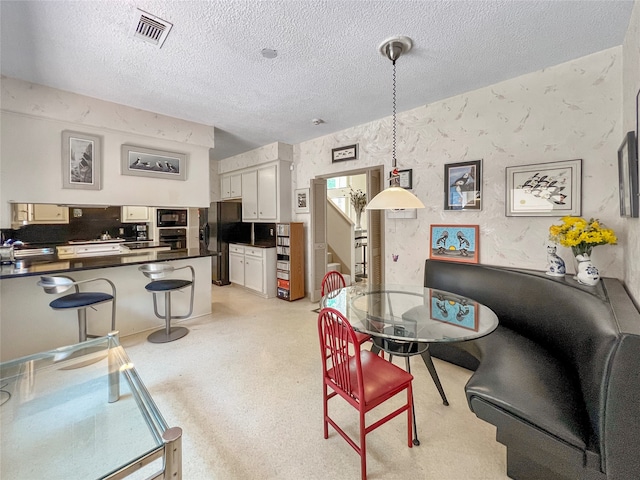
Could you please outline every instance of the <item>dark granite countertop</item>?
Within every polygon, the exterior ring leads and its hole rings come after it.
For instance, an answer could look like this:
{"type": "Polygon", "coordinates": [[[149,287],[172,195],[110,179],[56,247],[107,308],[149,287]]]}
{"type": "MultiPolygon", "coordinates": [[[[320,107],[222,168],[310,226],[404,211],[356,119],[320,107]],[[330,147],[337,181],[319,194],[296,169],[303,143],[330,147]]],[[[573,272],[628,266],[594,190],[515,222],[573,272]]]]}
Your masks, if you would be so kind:
{"type": "Polygon", "coordinates": [[[236,242],[231,242],[232,244],[246,246],[260,248],[274,248],[277,246],[273,243],[263,242],[250,243],[236,242]]]}
{"type": "Polygon", "coordinates": [[[156,261],[165,261],[212,256],[212,253],[204,249],[196,249],[157,251],[150,251],[140,254],[129,254],[85,257],[81,258],[60,259],[56,254],[22,258],[14,264],[0,266],[0,279],[5,279],[31,276],[67,273],[75,271],[143,264],[156,261]]]}

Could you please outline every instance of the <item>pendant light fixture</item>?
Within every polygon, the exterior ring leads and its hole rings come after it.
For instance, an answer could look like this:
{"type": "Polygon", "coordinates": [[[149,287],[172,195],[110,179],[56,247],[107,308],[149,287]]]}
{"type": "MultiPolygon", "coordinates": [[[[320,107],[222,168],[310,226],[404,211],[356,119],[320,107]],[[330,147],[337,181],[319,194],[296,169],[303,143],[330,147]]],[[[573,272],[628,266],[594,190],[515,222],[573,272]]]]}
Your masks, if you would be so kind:
{"type": "Polygon", "coordinates": [[[403,54],[408,52],[412,47],[412,41],[409,37],[403,36],[391,38],[383,42],[379,47],[380,53],[391,61],[393,65],[393,110],[392,151],[392,171],[390,179],[390,186],[378,194],[367,204],[366,209],[373,210],[397,210],[402,209],[425,208],[423,203],[414,195],[405,188],[400,187],[400,179],[397,167],[396,150],[396,133],[397,129],[396,122],[396,61],[403,54]]]}

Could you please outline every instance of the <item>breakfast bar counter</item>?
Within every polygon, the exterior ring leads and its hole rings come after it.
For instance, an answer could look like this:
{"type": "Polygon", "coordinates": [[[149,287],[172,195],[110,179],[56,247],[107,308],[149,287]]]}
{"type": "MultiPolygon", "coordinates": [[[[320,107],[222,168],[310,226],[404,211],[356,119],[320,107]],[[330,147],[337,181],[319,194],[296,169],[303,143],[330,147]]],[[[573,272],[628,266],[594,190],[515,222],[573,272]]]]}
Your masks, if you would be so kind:
{"type": "Polygon", "coordinates": [[[65,258],[55,254],[20,258],[13,264],[0,266],[0,279],[40,275],[68,274],[77,271],[116,267],[130,265],[139,265],[151,262],[176,260],[211,256],[210,252],[204,249],[166,250],[149,248],[142,253],[133,253],[129,254],[97,256],[70,258],[65,258]]]}
{"type": "MultiPolygon", "coordinates": [[[[200,249],[148,251],[141,254],[112,255],[95,257],[61,259],[56,255],[24,258],[11,265],[1,265],[0,272],[0,361],[5,361],[31,354],[77,343],[78,339],[78,323],[75,310],[54,310],[48,305],[56,296],[46,294],[37,284],[40,276],[67,275],[77,281],[105,277],[116,285],[116,327],[121,337],[141,332],[163,328],[164,321],[155,317],[152,295],[144,289],[149,280],[139,270],[140,265],[156,262],[169,262],[176,268],[190,265],[194,268],[196,276],[194,306],[191,318],[211,314],[211,253],[200,249]]],[[[103,304],[87,311],[87,329],[90,334],[105,335],[110,331],[110,304],[103,304]]],[[[172,309],[176,316],[188,311],[189,293],[177,293],[172,296],[172,309]]],[[[96,282],[81,286],[83,291],[93,291],[109,293],[106,282],[96,282]]],[[[183,278],[188,269],[176,273],[170,278],[183,278]]]]}

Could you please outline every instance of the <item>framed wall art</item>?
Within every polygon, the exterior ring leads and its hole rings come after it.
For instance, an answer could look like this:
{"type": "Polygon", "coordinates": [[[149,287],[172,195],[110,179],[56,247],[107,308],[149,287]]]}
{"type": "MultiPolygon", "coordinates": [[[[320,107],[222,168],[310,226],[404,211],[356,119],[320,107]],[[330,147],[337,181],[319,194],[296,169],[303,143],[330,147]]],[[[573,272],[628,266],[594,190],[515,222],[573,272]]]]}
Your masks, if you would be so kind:
{"type": "Polygon", "coordinates": [[[638,171],[637,142],[634,131],[631,131],[626,134],[623,142],[618,151],[619,188],[620,202],[620,215],[624,217],[639,217],[639,202],[638,171]]]}
{"type": "MultiPolygon", "coordinates": [[[[398,186],[407,189],[412,189],[412,169],[407,169],[403,170],[398,170],[398,176],[396,185],[391,184],[391,186],[398,186]]],[[[393,176],[393,172],[390,172],[389,174],[390,180],[393,176]]]]}
{"type": "Polygon", "coordinates": [[[455,262],[474,263],[479,263],[479,225],[453,225],[431,225],[430,234],[431,243],[429,257],[428,258],[455,262]]]}
{"type": "Polygon", "coordinates": [[[357,159],[358,149],[358,144],[351,145],[332,149],[332,163],[349,160],[357,159]]]}
{"type": "Polygon", "coordinates": [[[444,169],[444,210],[480,210],[482,205],[482,193],[481,160],[457,163],[445,164],[444,169]]]}
{"type": "Polygon", "coordinates": [[[506,167],[506,216],[581,216],[582,159],[565,161],[506,167]]]}
{"type": "Polygon", "coordinates": [[[308,188],[304,188],[302,189],[296,189],[295,192],[294,203],[295,209],[295,213],[309,213],[310,211],[309,201],[310,189],[308,188]]]}
{"type": "Polygon", "coordinates": [[[187,154],[174,152],[170,152],[129,145],[122,145],[121,150],[121,174],[126,175],[150,177],[184,181],[187,177],[187,154]]]}
{"type": "Polygon", "coordinates": [[[63,188],[68,189],[76,189],[101,190],[101,137],[83,133],[71,131],[62,131],[62,168],[63,188]]]}

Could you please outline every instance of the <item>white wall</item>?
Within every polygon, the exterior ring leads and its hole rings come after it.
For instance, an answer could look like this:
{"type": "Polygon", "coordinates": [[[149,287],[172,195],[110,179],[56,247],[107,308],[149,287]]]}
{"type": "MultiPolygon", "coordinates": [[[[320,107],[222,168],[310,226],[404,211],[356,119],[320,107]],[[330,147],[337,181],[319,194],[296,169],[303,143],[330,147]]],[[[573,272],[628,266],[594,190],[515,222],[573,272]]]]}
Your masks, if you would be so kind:
{"type": "MultiPolygon", "coordinates": [[[[480,224],[480,263],[545,270],[548,226],[557,221],[556,217],[537,217],[521,218],[505,216],[505,167],[582,158],[583,162],[583,187],[582,216],[597,217],[619,233],[624,223],[619,215],[617,165],[617,149],[623,137],[621,122],[622,96],[622,47],[616,47],[560,65],[398,114],[398,168],[413,168],[413,191],[428,207],[418,211],[418,219],[393,219],[385,221],[385,253],[399,253],[398,262],[386,261],[386,281],[394,283],[422,283],[424,259],[428,258],[430,224],[480,224]],[[445,163],[483,160],[483,210],[478,212],[459,212],[443,211],[443,176],[445,163]]],[[[387,176],[391,166],[391,117],[294,145],[294,189],[307,187],[312,177],[384,164],[387,176]],[[359,143],[359,159],[331,164],[331,148],[359,143]]],[[[619,246],[601,246],[594,250],[594,261],[603,275],[622,278],[627,241],[623,238],[619,246]]],[[[571,266],[570,250],[561,247],[559,252],[571,266]]],[[[297,215],[296,221],[308,221],[308,215],[297,215]]],[[[402,77],[402,65],[397,74],[402,77]]]]}
{"type": "Polygon", "coordinates": [[[69,204],[179,206],[205,207],[209,205],[209,148],[213,146],[213,127],[197,124],[14,79],[2,77],[1,91],[0,129],[2,141],[0,149],[0,226],[8,228],[10,221],[8,201],[69,204]],[[102,190],[62,189],[62,158],[61,133],[64,129],[102,136],[102,190]],[[187,181],[181,181],[120,175],[121,145],[126,144],[188,154],[187,181]]]}
{"type": "Polygon", "coordinates": [[[256,149],[251,151],[228,158],[219,161],[217,170],[220,175],[229,172],[246,168],[277,160],[293,162],[293,146],[280,142],[276,142],[256,149]]]}
{"type": "MultiPolygon", "coordinates": [[[[636,0],[623,46],[623,132],[634,130],[636,126],[636,97],[640,90],[640,2],[636,0]]],[[[626,256],[628,260],[624,262],[624,282],[638,305],[640,302],[640,218],[633,218],[623,220],[625,230],[624,235],[620,235],[622,243],[626,249],[626,256]]]]}

